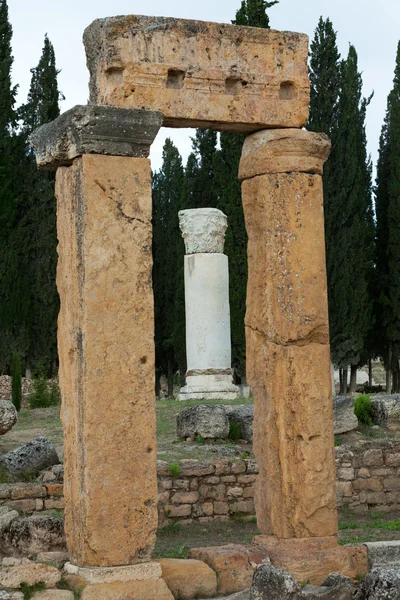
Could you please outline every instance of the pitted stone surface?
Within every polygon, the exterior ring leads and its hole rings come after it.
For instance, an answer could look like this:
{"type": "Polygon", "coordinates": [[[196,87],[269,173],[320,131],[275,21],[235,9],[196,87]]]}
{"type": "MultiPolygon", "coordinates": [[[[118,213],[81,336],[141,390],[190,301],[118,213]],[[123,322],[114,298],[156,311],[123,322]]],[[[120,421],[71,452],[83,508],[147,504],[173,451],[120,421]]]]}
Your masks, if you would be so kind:
{"type": "Polygon", "coordinates": [[[322,584],[321,586],[306,585],[302,590],[302,594],[301,598],[305,600],[352,600],[354,596],[355,586],[353,580],[338,573],[332,573],[322,584]]]}
{"type": "Polygon", "coordinates": [[[125,582],[118,582],[88,586],[84,589],[81,596],[81,600],[174,600],[174,597],[163,579],[152,580],[125,582]]]}
{"type": "Polygon", "coordinates": [[[16,409],[12,402],[5,400],[0,400],[0,435],[3,435],[9,431],[14,426],[18,419],[18,414],[16,409]]]}
{"type": "Polygon", "coordinates": [[[350,396],[337,396],[333,398],[334,424],[334,433],[337,434],[343,433],[354,430],[358,427],[358,419],[354,413],[355,399],[350,396]]]}
{"type": "Polygon", "coordinates": [[[131,15],[96,20],[85,30],[84,39],[90,76],[90,103],[160,110],[165,116],[165,125],[175,127],[199,127],[241,132],[254,131],[271,127],[303,127],[308,119],[309,85],[307,64],[308,54],[308,37],[302,34],[207,22],[168,18],[131,15]]]}
{"type": "Polygon", "coordinates": [[[162,124],[163,116],[160,112],[135,109],[122,109],[112,106],[82,106],[78,105],[63,114],[55,120],[36,129],[31,137],[31,143],[36,151],[36,158],[38,166],[43,169],[54,170],[63,165],[71,165],[74,159],[84,154],[93,154],[136,157],[144,158],[148,157],[151,144],[154,140],[162,124]]]}
{"type": "Polygon", "coordinates": [[[394,394],[392,395],[385,395],[381,397],[376,397],[372,398],[373,414],[373,419],[374,423],[393,431],[400,431],[400,394],[394,394]]]}
{"type": "Polygon", "coordinates": [[[400,600],[400,569],[395,569],[375,568],[367,574],[355,596],[355,600],[400,600]]]}
{"type": "Polygon", "coordinates": [[[254,410],[254,405],[248,405],[236,407],[234,406],[230,407],[226,407],[226,411],[228,415],[229,421],[232,421],[238,425],[240,429],[241,438],[249,442],[253,442],[253,432],[254,410]]]}
{"type": "Polygon", "coordinates": [[[265,564],[258,567],[254,573],[250,596],[251,600],[300,600],[301,596],[301,588],[297,581],[287,572],[270,564],[265,564]]]}
{"type": "Polygon", "coordinates": [[[229,433],[229,422],[224,405],[203,405],[184,408],[177,416],[177,434],[179,438],[185,438],[189,437],[194,438],[200,436],[206,439],[219,438],[227,438],[229,433]]]}
{"type": "Polygon", "coordinates": [[[54,444],[49,440],[44,437],[40,436],[30,442],[0,457],[0,464],[13,478],[23,473],[36,473],[44,469],[52,466],[60,462],[54,444]]]}
{"type": "Polygon", "coordinates": [[[0,551],[6,555],[35,557],[39,552],[56,551],[61,551],[65,549],[65,538],[63,520],[55,517],[45,516],[31,516],[29,517],[23,517],[13,518],[6,527],[2,528],[0,542],[0,551]]]}
{"type": "Polygon", "coordinates": [[[64,494],[66,503],[65,523],[70,561],[83,566],[120,566],[149,561],[153,549],[157,527],[157,497],[154,371],[154,309],[152,283],[152,212],[150,163],[147,159],[84,154],[69,167],[58,168],[56,185],[59,256],[57,282],[61,300],[58,335],[65,461],[64,494]]]}
{"type": "Polygon", "coordinates": [[[388,568],[396,568],[400,569],[400,540],[393,540],[395,541],[371,542],[365,543],[368,553],[368,564],[370,569],[377,567],[388,568]]]}
{"type": "Polygon", "coordinates": [[[47,565],[35,563],[30,564],[4,568],[0,569],[0,585],[12,589],[19,589],[22,583],[25,583],[31,586],[40,582],[44,583],[46,588],[54,588],[61,578],[61,573],[55,568],[47,565]]]}

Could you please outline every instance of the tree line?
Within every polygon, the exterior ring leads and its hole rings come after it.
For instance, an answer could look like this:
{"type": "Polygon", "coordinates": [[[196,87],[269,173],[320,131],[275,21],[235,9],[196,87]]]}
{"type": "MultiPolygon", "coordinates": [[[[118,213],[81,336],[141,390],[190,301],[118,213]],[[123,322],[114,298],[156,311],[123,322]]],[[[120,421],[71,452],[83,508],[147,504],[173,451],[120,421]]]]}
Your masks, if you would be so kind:
{"type": "Polygon", "coordinates": [[[18,86],[12,84],[12,28],[9,20],[7,0],[0,0],[0,373],[8,372],[14,351],[19,354],[26,373],[37,367],[51,375],[57,371],[57,348],[56,335],[59,300],[55,283],[57,257],[56,212],[54,193],[54,174],[37,171],[34,153],[29,144],[29,136],[35,128],[56,118],[60,114],[59,102],[62,97],[58,89],[55,55],[53,46],[46,34],[42,54],[36,67],[31,69],[31,83],[26,103],[16,109],[16,98],[18,86]]]}
{"type": "MultiPolygon", "coordinates": [[[[310,117],[307,127],[310,131],[324,132],[332,139],[332,150],[324,172],[324,199],[330,331],[333,364],[341,371],[341,392],[347,392],[347,371],[351,372],[350,390],[354,389],[357,368],[380,356],[387,368],[387,391],[400,391],[400,187],[400,44],[398,49],[393,87],[389,97],[380,142],[376,181],[373,182],[371,159],[368,155],[365,125],[367,109],[373,95],[364,98],[356,49],[351,44],[346,58],[340,57],[335,30],[331,20],[320,18],[311,44],[309,65],[311,85],[310,117]]],[[[0,1],[0,373],[9,373],[13,352],[20,355],[25,373],[40,367],[50,375],[57,370],[57,350],[56,335],[59,300],[55,284],[57,235],[53,174],[36,171],[34,152],[29,145],[29,136],[35,128],[54,119],[60,114],[59,103],[63,97],[58,88],[54,48],[46,35],[41,57],[32,74],[30,90],[25,104],[16,109],[17,86],[12,84],[12,28],[9,21],[7,0],[0,1]]],[[[225,251],[229,257],[232,342],[232,362],[237,380],[245,379],[246,361],[244,322],[247,278],[247,238],[237,175],[244,135],[197,129],[192,139],[192,150],[185,166],[179,152],[170,139],[164,143],[162,168],[153,174],[153,235],[156,365],[157,373],[168,375],[168,393],[172,395],[175,374],[179,372],[183,384],[186,368],[183,266],[184,246],[179,230],[178,211],[186,208],[217,207],[229,217],[225,251]]],[[[242,0],[233,24],[269,28],[268,12],[278,1],[242,0]]]]}

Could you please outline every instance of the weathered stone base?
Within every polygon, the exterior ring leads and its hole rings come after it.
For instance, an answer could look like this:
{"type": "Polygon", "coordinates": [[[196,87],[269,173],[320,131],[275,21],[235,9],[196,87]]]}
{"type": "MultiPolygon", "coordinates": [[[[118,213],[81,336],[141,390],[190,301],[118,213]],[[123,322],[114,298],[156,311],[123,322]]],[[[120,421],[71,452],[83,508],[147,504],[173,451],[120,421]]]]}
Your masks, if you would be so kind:
{"type": "Polygon", "coordinates": [[[148,562],[146,563],[116,567],[80,567],[67,562],[64,567],[64,571],[70,575],[76,575],[85,580],[88,584],[97,585],[117,582],[122,583],[136,581],[143,581],[156,580],[162,577],[161,565],[157,562],[148,562]]]}
{"type": "Polygon", "coordinates": [[[258,536],[253,539],[253,548],[259,548],[261,556],[257,556],[257,552],[250,558],[255,562],[262,562],[262,557],[268,556],[272,564],[287,571],[301,583],[308,582],[314,585],[321,585],[330,573],[338,573],[354,579],[359,575],[365,575],[368,569],[367,564],[367,552],[365,546],[338,546],[337,537],[279,539],[274,537],[264,536],[258,536]]]}
{"type": "Polygon", "coordinates": [[[187,375],[186,380],[186,386],[180,389],[179,400],[197,399],[212,400],[233,400],[239,398],[239,387],[233,384],[231,374],[222,374],[204,373],[206,374],[187,375]]]}
{"type": "Polygon", "coordinates": [[[164,579],[158,579],[156,580],[135,581],[127,582],[118,582],[86,586],[81,595],[81,600],[175,600],[164,579]]]}

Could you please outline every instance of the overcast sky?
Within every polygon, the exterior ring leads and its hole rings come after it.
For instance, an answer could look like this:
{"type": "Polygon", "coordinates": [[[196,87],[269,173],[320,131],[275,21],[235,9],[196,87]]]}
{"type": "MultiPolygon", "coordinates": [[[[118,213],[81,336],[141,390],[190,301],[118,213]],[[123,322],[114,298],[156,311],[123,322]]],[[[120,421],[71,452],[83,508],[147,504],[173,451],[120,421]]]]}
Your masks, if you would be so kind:
{"type": "MultiPolygon", "coordinates": [[[[58,69],[62,69],[59,78],[59,87],[67,98],[62,104],[62,112],[77,104],[86,104],[88,97],[88,73],[86,69],[82,37],[83,30],[96,18],[128,14],[142,14],[196,19],[230,23],[240,5],[240,0],[149,0],[145,2],[137,0],[53,0],[8,0],[11,22],[14,30],[13,43],[14,64],[12,80],[20,85],[18,102],[25,102],[30,80],[30,68],[36,66],[40,57],[45,32],[55,46],[58,69]]],[[[376,161],[380,130],[384,117],[387,97],[392,85],[397,43],[400,37],[400,0],[394,0],[282,0],[279,4],[269,10],[271,25],[275,29],[303,32],[312,37],[320,15],[330,17],[338,34],[339,49],[343,57],[347,54],[349,42],[354,44],[359,54],[359,62],[364,81],[364,94],[369,95],[374,89],[375,95],[368,110],[367,127],[369,150],[376,161]]],[[[162,129],[152,149],[152,168],[160,168],[163,141],[168,135],[176,142],[185,160],[190,149],[189,130],[162,129]]]]}

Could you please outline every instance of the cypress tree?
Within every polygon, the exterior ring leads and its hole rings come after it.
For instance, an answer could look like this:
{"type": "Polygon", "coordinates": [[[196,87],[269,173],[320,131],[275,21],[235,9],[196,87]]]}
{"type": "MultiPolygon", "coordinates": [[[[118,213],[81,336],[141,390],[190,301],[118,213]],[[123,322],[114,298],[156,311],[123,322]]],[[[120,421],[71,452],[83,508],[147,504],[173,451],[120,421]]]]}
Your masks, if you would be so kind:
{"type": "Polygon", "coordinates": [[[374,241],[374,228],[371,186],[371,162],[367,155],[365,126],[366,110],[370,100],[362,97],[362,79],[358,69],[358,58],[354,47],[350,46],[348,57],[341,65],[341,90],[337,108],[337,132],[335,144],[332,150],[332,163],[335,169],[336,189],[330,189],[329,205],[328,238],[327,242],[329,251],[328,270],[330,313],[330,330],[333,360],[336,366],[345,369],[351,364],[354,386],[356,370],[363,356],[373,322],[373,305],[371,297],[371,286],[373,279],[374,241]]]}
{"type": "Polygon", "coordinates": [[[29,327],[28,331],[29,341],[25,356],[27,369],[39,362],[48,373],[55,372],[57,365],[57,319],[59,308],[59,299],[56,287],[57,244],[56,221],[56,202],[54,194],[54,173],[38,172],[33,151],[29,145],[29,135],[38,127],[57,118],[60,114],[59,101],[63,96],[58,89],[56,62],[54,48],[46,34],[41,57],[36,68],[31,69],[31,84],[26,104],[21,107],[18,112],[26,145],[25,191],[18,224],[16,228],[20,243],[20,251],[22,268],[29,286],[30,307],[28,321],[29,327]]]}
{"type": "Polygon", "coordinates": [[[278,3],[280,0],[276,0],[269,2],[265,0],[242,0],[241,7],[237,12],[234,24],[244,26],[248,26],[266,28],[270,28],[270,22],[267,10],[278,3]]]}
{"type": "Polygon", "coordinates": [[[18,240],[15,235],[14,229],[21,197],[21,169],[23,165],[25,153],[22,137],[16,133],[17,116],[14,109],[17,87],[12,85],[11,79],[13,60],[11,44],[12,38],[12,28],[9,20],[7,0],[0,0],[0,370],[4,371],[9,368],[13,348],[25,347],[26,343],[25,319],[27,315],[28,306],[25,281],[18,260],[18,240]]]}
{"type": "Polygon", "coordinates": [[[181,157],[178,150],[168,137],[163,148],[163,161],[161,170],[155,174],[153,181],[153,220],[154,224],[153,247],[153,279],[155,302],[155,325],[156,367],[159,373],[168,373],[168,397],[173,396],[173,377],[177,362],[174,351],[175,311],[174,307],[177,283],[177,260],[180,237],[178,215],[181,204],[181,198],[184,174],[181,157]]]}
{"type": "Polygon", "coordinates": [[[215,172],[214,161],[217,150],[217,131],[202,129],[197,129],[195,136],[192,140],[193,152],[195,160],[190,158],[189,170],[187,175],[191,180],[189,183],[191,189],[190,206],[188,203],[186,208],[211,208],[216,207],[217,201],[217,196],[214,183],[215,179],[215,172]]]}
{"type": "Polygon", "coordinates": [[[380,143],[376,185],[377,251],[377,275],[379,295],[378,302],[379,309],[377,313],[379,317],[378,321],[377,334],[382,342],[380,352],[383,357],[387,371],[387,392],[390,393],[392,385],[391,374],[395,375],[394,387],[397,392],[400,386],[399,369],[400,347],[400,225],[399,221],[400,201],[400,42],[398,43],[393,88],[388,97],[387,108],[385,119],[380,139],[380,143]]]}

